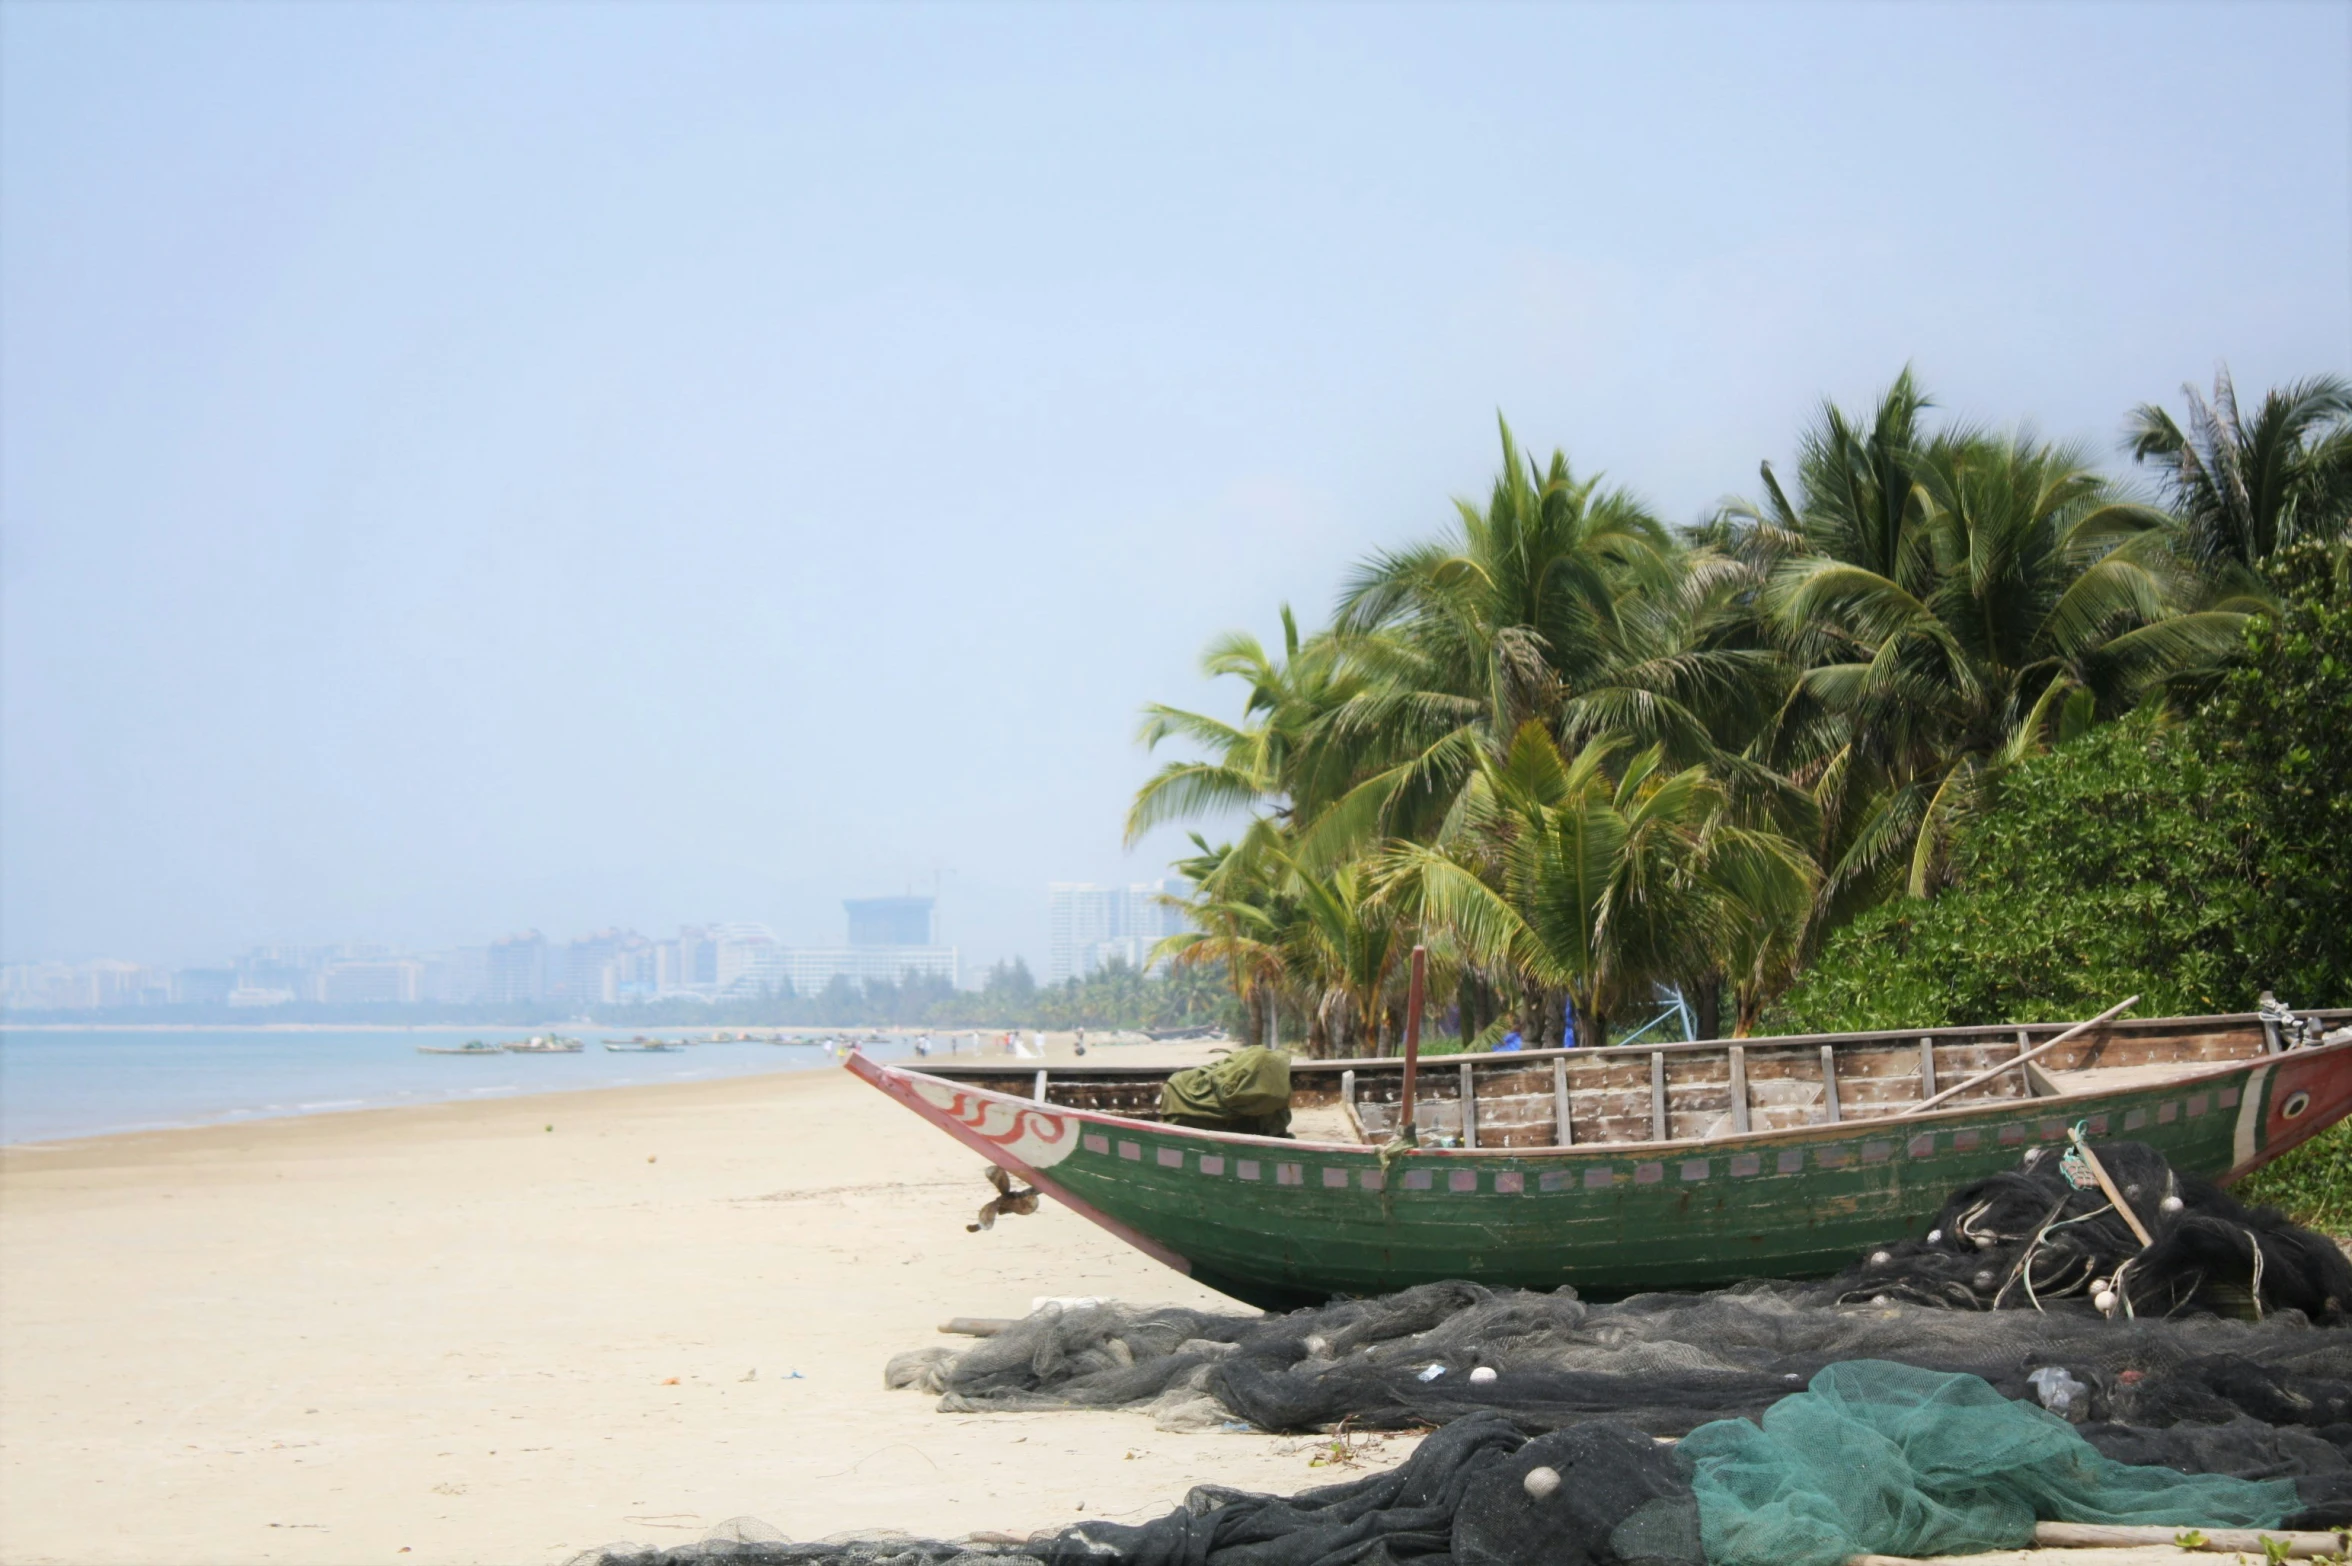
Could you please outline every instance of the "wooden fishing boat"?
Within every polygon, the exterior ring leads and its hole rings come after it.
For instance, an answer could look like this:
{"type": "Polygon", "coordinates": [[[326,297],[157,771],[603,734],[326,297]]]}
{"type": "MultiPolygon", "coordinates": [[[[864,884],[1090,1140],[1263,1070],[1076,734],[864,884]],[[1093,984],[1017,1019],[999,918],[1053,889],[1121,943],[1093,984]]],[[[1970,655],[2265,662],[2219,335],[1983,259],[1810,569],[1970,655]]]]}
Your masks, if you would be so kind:
{"type": "MultiPolygon", "coordinates": [[[[1424,1146],[1392,1151],[1405,1073],[1401,1059],[1293,1062],[1291,1139],[1200,1130],[1159,1122],[1159,1089],[1168,1072],[1120,1065],[938,1064],[916,1072],[851,1053],[846,1067],[994,1163],[1169,1266],[1242,1301],[1272,1309],[1452,1278],[1545,1289],[1569,1283],[1592,1297],[1834,1273],[1875,1242],[1920,1233],[1952,1190],[2065,1140],[2069,1129],[2151,1143],[2182,1169],[2230,1181],[2352,1113],[2352,1041],[2300,1046],[2275,1022],[2249,1014],[1809,1036],[1443,1057],[1420,1062],[1414,1119],[1424,1146]]],[[[2315,1014],[2339,1030],[2352,1010],[2315,1014]]]]}

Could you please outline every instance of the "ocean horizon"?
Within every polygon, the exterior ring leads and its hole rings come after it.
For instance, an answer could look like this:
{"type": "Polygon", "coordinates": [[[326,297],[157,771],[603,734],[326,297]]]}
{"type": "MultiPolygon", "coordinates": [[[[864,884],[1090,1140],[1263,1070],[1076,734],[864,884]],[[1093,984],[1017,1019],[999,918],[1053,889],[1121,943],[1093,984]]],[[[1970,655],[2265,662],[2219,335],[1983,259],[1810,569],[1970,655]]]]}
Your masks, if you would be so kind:
{"type": "MultiPolygon", "coordinates": [[[[242,1028],[219,1025],[107,1027],[66,1025],[0,1028],[0,1144],[19,1144],[377,1108],[815,1069],[836,1064],[818,1041],[866,1030],[762,1029],[799,1038],[799,1043],[701,1042],[671,1053],[610,1052],[601,1047],[606,1040],[694,1037],[695,1031],[579,1026],[485,1028],[443,1025],[350,1027],[300,1025],[242,1028]],[[580,1054],[465,1056],[420,1054],[418,1046],[473,1039],[502,1044],[554,1031],[584,1041],[580,1054]]],[[[911,1034],[867,1049],[880,1059],[913,1054],[911,1034]]]]}

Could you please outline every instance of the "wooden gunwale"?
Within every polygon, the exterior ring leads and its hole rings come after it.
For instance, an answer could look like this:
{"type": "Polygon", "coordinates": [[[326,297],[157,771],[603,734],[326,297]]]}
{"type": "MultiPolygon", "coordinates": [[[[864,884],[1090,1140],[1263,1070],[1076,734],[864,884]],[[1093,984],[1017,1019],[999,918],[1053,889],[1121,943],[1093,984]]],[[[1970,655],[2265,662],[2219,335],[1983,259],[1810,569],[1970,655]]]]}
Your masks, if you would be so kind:
{"type": "MultiPolygon", "coordinates": [[[[1765,1036],[1580,1048],[1549,1048],[1470,1054],[1423,1055],[1424,1063],[1489,1063],[1508,1065],[1554,1059],[1632,1059],[1662,1051],[1670,1055],[1725,1051],[1735,1044],[1754,1051],[1828,1044],[1893,1046],[1927,1040],[1950,1043],[1973,1042],[2015,1046],[2023,1035],[2056,1034],[2077,1025],[2074,1020],[2025,1024],[1957,1025],[1866,1032],[1765,1036]]],[[[2191,1026],[2258,1028],[2261,1019],[2254,1013],[2149,1018],[2120,1018],[2101,1025],[2101,1030],[2124,1033],[2182,1029],[2191,1026]]],[[[1292,1075],[1384,1068],[1403,1069],[1401,1055],[1320,1060],[1293,1059],[1292,1075]]],[[[1174,1069],[1093,1062],[1056,1064],[1050,1068],[1054,1079],[1146,1075],[1174,1069]]],[[[949,1060],[927,1064],[926,1072],[934,1075],[1005,1074],[1009,1066],[1030,1069],[1025,1061],[1007,1056],[1001,1065],[984,1057],[978,1060],[949,1060]]],[[[2325,1008],[2303,1012],[2339,1026],[2352,1020],[2352,1008],[2325,1008]]]]}
{"type": "MultiPolygon", "coordinates": [[[[1739,1146],[1811,1141],[1841,1141],[1895,1126],[1917,1127],[1973,1116],[2026,1113],[2046,1119],[2067,1102],[2165,1093],[2208,1077],[2240,1072],[2272,1060],[2323,1057],[2352,1052],[2352,1043],[2293,1051],[2288,1055],[2233,1058],[2204,1063],[2184,1063],[2180,1074],[2126,1087],[2087,1087],[2049,1097],[1977,1100],[1927,1112],[1858,1118],[1719,1136],[1516,1147],[1414,1147],[1402,1157],[1481,1160],[1540,1158],[1619,1159],[1637,1150],[1706,1149],[1715,1154],[1739,1146]]],[[[1049,1103],[1052,1112],[1092,1123],[1164,1137],[1309,1152],[1365,1155],[1378,1151],[1377,1144],[1331,1142],[1210,1130],[1124,1116],[1107,1111],[1049,1103]]],[[[959,1083],[954,1077],[894,1066],[879,1068],[934,1080],[1016,1102],[1034,1102],[959,1083]]],[[[1361,1069],[1367,1065],[1402,1064],[1401,1060],[1294,1063],[1294,1074],[1304,1065],[1361,1069]]],[[[1908,1030],[1901,1034],[1852,1036],[1904,1040],[1924,1035],[1908,1030]]],[[[1535,1052],[1521,1052],[1480,1058],[1516,1062],[1535,1052]]],[[[2352,1018],[2352,1010],[2318,1013],[2328,1019],[2352,1018]]],[[[1096,1068],[1134,1076],[1143,1068],[1096,1068]]],[[[984,1067],[964,1067],[973,1074],[1004,1075],[984,1067]]],[[[1635,1046],[1626,1055],[1649,1055],[1650,1046],[1635,1046]]],[[[1544,1051],[1545,1056],[1602,1052],[1544,1051]]],[[[1077,1068],[1056,1068],[1051,1075],[1060,1077],[1077,1068]]],[[[1705,1047],[1726,1048],[1724,1041],[1705,1041],[1705,1047]]],[[[2230,1019],[2155,1019],[2170,1022],[2230,1019]]]]}

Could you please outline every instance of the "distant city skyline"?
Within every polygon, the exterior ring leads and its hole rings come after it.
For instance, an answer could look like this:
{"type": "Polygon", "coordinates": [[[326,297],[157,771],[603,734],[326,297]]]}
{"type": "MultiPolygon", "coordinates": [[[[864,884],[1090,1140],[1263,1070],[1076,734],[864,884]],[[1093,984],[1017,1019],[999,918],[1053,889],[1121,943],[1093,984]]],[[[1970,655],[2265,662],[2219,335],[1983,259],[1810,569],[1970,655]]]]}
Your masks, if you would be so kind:
{"type": "Polygon", "coordinates": [[[854,983],[922,978],[975,989],[998,964],[1020,963],[1049,985],[1089,975],[1114,962],[1154,970],[1151,951],[1159,940],[1186,927],[1171,899],[1185,890],[1181,879],[1165,878],[1144,884],[1046,883],[1041,901],[1048,935],[1042,963],[1019,951],[977,962],[938,934],[938,899],[911,895],[840,899],[845,937],[829,942],[789,942],[758,920],[688,922],[661,937],[616,924],[553,937],[532,926],[483,941],[417,946],[368,940],[315,943],[257,943],[209,961],[179,964],[144,961],[117,953],[91,958],[46,957],[0,963],[0,1007],[20,1011],[200,1005],[260,1009],[301,1003],[327,1006],[572,1004],[615,1005],[673,999],[721,1000],[821,993],[837,976],[854,983]]]}

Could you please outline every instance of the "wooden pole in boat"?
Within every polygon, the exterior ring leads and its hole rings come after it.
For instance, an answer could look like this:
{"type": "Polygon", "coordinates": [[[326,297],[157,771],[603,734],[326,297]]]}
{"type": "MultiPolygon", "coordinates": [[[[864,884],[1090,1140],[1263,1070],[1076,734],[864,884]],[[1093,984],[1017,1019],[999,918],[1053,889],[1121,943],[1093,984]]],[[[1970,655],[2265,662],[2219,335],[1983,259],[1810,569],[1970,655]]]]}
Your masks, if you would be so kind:
{"type": "Polygon", "coordinates": [[[1417,1142],[1415,1119],[1415,1095],[1420,1029],[1424,998],[1426,959],[1426,946],[1416,945],[1411,952],[1409,989],[1405,1019],[1404,1059],[1398,1138],[1417,1142]]]}
{"type": "Polygon", "coordinates": [[[2088,1030],[2109,1021],[2140,999],[2135,995],[2094,1017],[2070,1027],[2040,1046],[2027,1050],[1989,1070],[1977,1074],[1920,1102],[1907,1115],[1923,1113],[1934,1105],[2019,1067],[2088,1030]]]}

